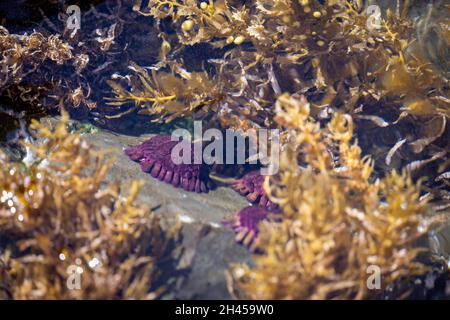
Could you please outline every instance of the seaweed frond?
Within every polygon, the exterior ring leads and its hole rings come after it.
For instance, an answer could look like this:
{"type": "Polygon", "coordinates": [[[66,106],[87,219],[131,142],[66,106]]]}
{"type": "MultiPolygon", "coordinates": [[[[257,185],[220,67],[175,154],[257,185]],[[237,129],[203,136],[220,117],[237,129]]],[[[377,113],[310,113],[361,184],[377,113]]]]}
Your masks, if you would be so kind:
{"type": "Polygon", "coordinates": [[[2,26],[0,26],[0,45],[2,69],[1,71],[2,79],[0,89],[6,82],[19,82],[24,75],[36,69],[47,59],[51,60],[60,65],[73,58],[72,49],[69,44],[61,40],[58,35],[52,35],[46,38],[42,33],[34,32],[29,35],[20,36],[11,34],[2,26]]]}
{"type": "Polygon", "coordinates": [[[107,82],[113,90],[115,97],[111,98],[106,98],[109,106],[119,107],[128,103],[133,103],[134,107],[128,109],[124,112],[107,117],[110,118],[118,118],[125,114],[138,110],[139,114],[156,115],[152,121],[164,121],[169,122],[173,119],[188,115],[192,115],[199,107],[212,103],[214,92],[214,87],[209,79],[207,74],[203,72],[189,73],[183,70],[177,68],[172,72],[160,72],[156,77],[156,71],[152,70],[151,75],[147,70],[132,63],[129,68],[134,72],[128,77],[128,83],[122,84],[112,80],[107,82]],[[125,89],[125,86],[133,88],[130,90],[125,89]]]}
{"type": "Polygon", "coordinates": [[[67,129],[68,116],[64,111],[62,121],[52,128],[34,121],[32,127],[36,132],[37,144],[27,145],[32,156],[29,164],[12,163],[2,153],[1,162],[3,169],[0,173],[0,230],[3,245],[0,256],[0,288],[8,297],[16,299],[133,299],[156,298],[167,292],[176,275],[176,262],[181,251],[176,249],[179,237],[179,226],[163,229],[160,218],[144,206],[136,203],[136,198],[142,182],[132,182],[127,196],[122,193],[118,181],[107,182],[106,177],[113,163],[106,154],[94,152],[78,133],[70,133],[67,129]]]}
{"type": "Polygon", "coordinates": [[[235,285],[244,297],[255,299],[358,299],[379,297],[386,286],[401,278],[425,272],[426,267],[416,259],[422,249],[414,247],[414,242],[432,225],[432,220],[427,218],[427,202],[420,197],[418,184],[414,183],[407,172],[398,173],[393,171],[383,179],[372,178],[373,162],[369,157],[362,157],[361,150],[353,139],[353,124],[351,116],[336,113],[327,127],[322,127],[309,116],[309,105],[306,100],[283,95],[277,102],[279,120],[291,130],[291,141],[281,156],[279,173],[265,180],[265,188],[271,200],[279,205],[283,212],[282,223],[262,223],[259,244],[264,254],[254,256],[255,266],[234,265],[230,271],[235,285]],[[371,266],[380,271],[380,287],[370,289],[371,266]]]}
{"type": "MultiPolygon", "coordinates": [[[[448,153],[449,114],[448,81],[445,70],[445,60],[448,49],[448,19],[430,19],[441,10],[448,10],[448,6],[436,4],[428,7],[428,13],[420,20],[414,21],[408,17],[409,4],[387,9],[376,27],[370,27],[368,16],[361,1],[319,1],[253,0],[244,2],[230,1],[152,0],[147,2],[136,1],[135,11],[154,18],[162,41],[160,60],[153,68],[152,81],[147,80],[150,87],[145,97],[118,96],[119,103],[135,101],[146,113],[156,116],[156,121],[169,121],[175,118],[188,115],[207,120],[224,128],[276,128],[274,104],[283,91],[295,95],[304,95],[310,104],[312,118],[329,121],[333,112],[343,112],[352,116],[364,153],[373,155],[377,169],[388,170],[415,167],[414,177],[424,175],[425,170],[433,170],[434,178],[445,171],[438,171],[436,167],[442,163],[448,153]],[[155,97],[151,90],[171,95],[179,86],[174,83],[183,83],[187,88],[180,98],[163,104],[154,102],[155,97]],[[192,85],[185,75],[202,72],[205,86],[192,85]],[[178,81],[164,82],[168,70],[178,81]],[[199,47],[206,52],[192,59],[192,55],[199,47]],[[431,39],[437,39],[438,48],[430,49],[431,39]],[[152,103],[142,103],[146,99],[152,99],[152,103]],[[169,26],[175,33],[167,32],[169,26]]],[[[130,82],[128,92],[141,92],[140,85],[130,82]]],[[[121,109],[116,116],[123,114],[121,109]]]]}

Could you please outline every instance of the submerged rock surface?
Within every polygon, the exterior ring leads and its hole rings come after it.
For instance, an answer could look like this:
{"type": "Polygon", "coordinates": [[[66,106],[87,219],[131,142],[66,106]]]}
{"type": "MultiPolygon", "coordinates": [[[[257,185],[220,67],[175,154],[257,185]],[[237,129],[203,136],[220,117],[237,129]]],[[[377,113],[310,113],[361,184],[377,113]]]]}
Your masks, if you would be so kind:
{"type": "MultiPolygon", "coordinates": [[[[191,264],[186,278],[168,298],[193,299],[230,299],[231,297],[227,290],[224,272],[232,262],[250,262],[250,256],[247,250],[234,241],[234,234],[232,230],[223,226],[220,221],[248,205],[246,200],[230,188],[219,187],[206,194],[188,192],[182,189],[174,187],[143,172],[138,163],[132,162],[124,153],[124,149],[147,140],[155,135],[150,134],[137,137],[122,135],[103,130],[93,130],[83,135],[94,151],[102,150],[107,151],[115,158],[115,164],[108,174],[108,180],[112,181],[116,176],[120,178],[126,189],[127,183],[133,180],[145,180],[145,185],[139,195],[139,201],[149,206],[166,219],[169,224],[174,223],[177,215],[183,224],[183,242],[186,252],[182,263],[191,264]]],[[[52,118],[42,121],[54,121],[52,118]]]]}

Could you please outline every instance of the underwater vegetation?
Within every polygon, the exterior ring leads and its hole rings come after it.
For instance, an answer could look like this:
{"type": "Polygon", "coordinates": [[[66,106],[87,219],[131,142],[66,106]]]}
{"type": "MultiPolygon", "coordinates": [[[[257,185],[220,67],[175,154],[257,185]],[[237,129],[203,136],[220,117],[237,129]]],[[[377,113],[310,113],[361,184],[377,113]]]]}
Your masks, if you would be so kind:
{"type": "Polygon", "coordinates": [[[304,95],[311,105],[311,114],[318,120],[329,121],[334,112],[340,111],[351,115],[357,127],[355,131],[366,154],[372,154],[379,172],[408,167],[416,178],[425,175],[430,176],[427,186],[440,186],[440,190],[430,193],[430,197],[448,199],[446,187],[438,177],[448,171],[449,130],[448,121],[450,104],[448,87],[449,18],[430,19],[440,11],[449,12],[448,4],[440,3],[423,8],[428,13],[421,19],[413,20],[407,16],[412,7],[410,1],[401,1],[387,10],[377,27],[372,27],[360,1],[292,1],[288,0],[210,1],[177,0],[173,1],[135,1],[135,10],[146,17],[153,17],[162,42],[158,63],[146,69],[130,63],[130,73],[110,83],[115,96],[106,98],[112,108],[128,106],[127,111],[151,115],[154,122],[168,122],[179,117],[192,116],[214,126],[239,129],[281,127],[274,120],[275,112],[274,107],[277,97],[284,92],[304,95]],[[212,51],[210,55],[192,57],[192,50],[212,51]]]}
{"type": "MultiPolygon", "coordinates": [[[[99,102],[103,102],[103,97],[109,94],[111,88],[105,83],[114,75],[126,71],[130,60],[140,64],[148,64],[157,63],[159,42],[152,23],[142,23],[137,13],[133,12],[131,1],[106,0],[102,1],[73,1],[69,4],[79,5],[81,9],[81,28],[75,33],[66,26],[69,16],[66,12],[68,5],[66,0],[54,1],[43,0],[37,1],[24,0],[17,3],[17,10],[11,10],[10,5],[6,4],[0,8],[0,20],[4,30],[10,30],[8,38],[25,39],[32,35],[45,41],[59,39],[65,46],[53,47],[53,52],[66,58],[68,49],[71,57],[62,64],[54,62],[40,53],[40,49],[27,49],[28,42],[24,41],[17,45],[16,50],[29,51],[33,54],[36,68],[28,68],[24,60],[28,72],[20,79],[20,86],[32,91],[33,105],[30,105],[28,97],[24,102],[18,90],[14,91],[14,102],[3,92],[0,96],[1,107],[7,110],[13,110],[17,113],[25,113],[29,125],[29,118],[56,112],[63,105],[72,118],[90,121],[101,127],[111,128],[117,131],[125,130],[130,131],[139,127],[146,127],[146,121],[135,121],[136,117],[121,117],[120,122],[111,117],[107,110],[99,108],[99,102]],[[35,112],[36,104],[39,112],[35,112]]],[[[4,59],[7,71],[10,60],[4,59]]],[[[18,60],[17,69],[22,69],[18,60]]],[[[18,118],[17,114],[9,118],[18,118]]],[[[9,54],[9,48],[4,54],[9,54]]],[[[18,127],[11,126],[10,130],[18,127]]]]}
{"type": "MultiPolygon", "coordinates": [[[[67,15],[49,16],[53,11],[65,13],[63,0],[43,6],[42,21],[36,21],[33,36],[63,43],[56,51],[61,57],[72,58],[57,69],[52,63],[46,69],[41,65],[14,87],[14,100],[24,96],[18,88],[25,87],[34,93],[26,95],[26,102],[32,95],[34,103],[52,109],[65,105],[71,116],[91,120],[100,126],[123,132],[135,132],[138,127],[145,127],[148,119],[161,123],[192,116],[204,120],[210,126],[241,129],[280,126],[273,120],[275,99],[283,92],[303,94],[311,104],[313,117],[327,122],[335,111],[348,112],[354,119],[358,138],[365,154],[372,154],[378,173],[409,166],[414,177],[429,176],[424,185],[430,190],[430,197],[446,200],[449,196],[442,175],[448,171],[447,152],[449,148],[448,109],[448,65],[449,31],[448,4],[441,1],[428,6],[412,1],[397,1],[396,5],[383,5],[383,17],[378,26],[370,27],[369,20],[361,1],[292,1],[288,0],[216,1],[152,1],[105,1],[100,4],[81,5],[83,26],[74,37],[64,25],[67,15]],[[410,16],[421,10],[421,16],[410,16]]],[[[8,94],[2,94],[2,117],[20,123],[21,115],[8,110],[31,112],[32,108],[22,101],[11,102],[8,94]]],[[[27,39],[28,35],[11,35],[4,29],[7,38],[27,39]]],[[[8,59],[2,58],[8,71],[8,59]]],[[[25,43],[19,47],[27,51],[25,43]]]]}
{"type": "MultiPolygon", "coordinates": [[[[0,78],[0,102],[2,121],[5,125],[0,132],[2,141],[8,131],[15,128],[6,124],[10,122],[4,118],[8,116],[18,122],[29,122],[31,118],[48,113],[50,110],[46,109],[43,97],[51,95],[61,84],[63,77],[57,79],[58,75],[54,76],[54,71],[60,69],[65,65],[71,65],[79,72],[84,66],[83,57],[74,55],[69,44],[61,39],[59,35],[52,35],[47,37],[38,32],[34,32],[29,35],[20,35],[10,34],[4,27],[0,26],[0,59],[1,63],[0,78]]],[[[49,109],[58,109],[58,100],[52,104],[48,105],[49,109]]]]}
{"type": "Polygon", "coordinates": [[[279,174],[265,178],[265,188],[271,200],[282,209],[282,221],[261,223],[258,245],[264,253],[254,255],[255,266],[234,265],[229,273],[240,297],[255,299],[363,299],[379,297],[387,285],[406,277],[424,273],[427,267],[417,259],[421,249],[413,244],[441,217],[427,215],[427,200],[420,198],[419,185],[413,182],[409,173],[392,171],[382,178],[373,179],[373,160],[369,157],[363,157],[360,147],[352,141],[354,126],[351,116],[336,112],[328,126],[322,126],[310,116],[311,105],[304,98],[282,95],[277,102],[277,120],[290,129],[290,142],[281,157],[279,174]],[[381,272],[381,287],[377,290],[369,290],[367,282],[368,266],[376,266],[381,272]],[[297,160],[302,157],[301,166],[297,160]]]}
{"type": "MultiPolygon", "coordinates": [[[[379,24],[372,24],[363,1],[337,0],[168,0],[97,1],[88,5],[79,1],[83,26],[74,36],[66,27],[65,1],[42,1],[41,20],[31,23],[28,30],[13,27],[7,17],[0,22],[0,105],[0,140],[17,143],[28,137],[30,120],[65,108],[72,118],[86,120],[113,131],[134,135],[140,130],[200,119],[206,127],[241,130],[267,128],[281,129],[283,149],[279,173],[268,178],[251,171],[229,185],[252,203],[224,223],[234,229],[236,240],[252,250],[254,265],[233,265],[229,272],[230,286],[237,297],[256,299],[367,299],[383,297],[389,285],[426,273],[429,267],[421,257],[429,253],[417,243],[449,211],[449,189],[450,111],[449,89],[450,5],[444,1],[369,1],[382,4],[383,14],[379,24]],[[366,281],[370,265],[381,268],[382,288],[369,291],[366,281]],[[10,131],[20,129],[11,139],[10,131]]],[[[178,227],[164,231],[156,214],[134,202],[141,183],[134,182],[125,196],[118,185],[104,182],[112,163],[105,154],[90,151],[79,134],[66,131],[64,122],[52,129],[33,123],[40,145],[19,145],[28,155],[22,164],[2,155],[1,162],[5,169],[0,174],[0,248],[0,295],[10,298],[160,298],[174,281],[174,265],[178,257],[178,227]],[[68,269],[83,270],[84,290],[67,290],[68,269]]],[[[174,165],[168,156],[173,146],[164,134],[126,150],[127,155],[155,178],[190,191],[208,192],[210,167],[202,165],[183,167],[174,165]]]]}
{"type": "Polygon", "coordinates": [[[74,58],[69,45],[61,40],[59,36],[55,35],[46,38],[41,34],[36,32],[29,35],[20,36],[16,35],[12,35],[3,27],[0,28],[0,43],[2,55],[2,64],[3,62],[1,88],[3,89],[9,85],[16,83],[20,83],[24,77],[39,68],[47,59],[61,65],[74,58]]]}
{"type": "Polygon", "coordinates": [[[129,185],[127,194],[123,194],[118,179],[108,184],[104,178],[113,164],[105,153],[92,151],[79,133],[70,133],[67,129],[68,114],[64,112],[62,121],[52,128],[36,122],[31,126],[39,143],[27,146],[33,156],[29,163],[12,163],[2,154],[1,162],[3,169],[0,173],[0,230],[2,241],[0,260],[0,291],[2,298],[29,299],[155,299],[168,291],[177,275],[176,263],[181,251],[177,245],[179,238],[179,225],[163,230],[160,217],[135,201],[142,184],[138,180],[129,185]]]}

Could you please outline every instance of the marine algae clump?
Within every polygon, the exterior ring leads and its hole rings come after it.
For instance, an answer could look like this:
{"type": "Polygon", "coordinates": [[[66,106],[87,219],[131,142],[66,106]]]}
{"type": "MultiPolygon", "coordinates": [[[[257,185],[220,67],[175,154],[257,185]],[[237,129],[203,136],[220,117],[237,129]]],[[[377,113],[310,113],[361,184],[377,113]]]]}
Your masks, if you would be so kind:
{"type": "Polygon", "coordinates": [[[105,178],[113,163],[101,153],[94,153],[78,133],[69,133],[67,129],[68,115],[64,112],[62,121],[53,129],[35,122],[31,125],[37,132],[38,143],[26,146],[31,149],[34,159],[30,165],[10,162],[3,154],[1,160],[2,170],[0,174],[0,230],[2,243],[0,258],[0,292],[3,298],[22,299],[150,299],[159,297],[168,290],[176,276],[175,264],[181,251],[176,250],[179,234],[179,225],[167,230],[162,228],[160,218],[142,205],[134,204],[142,182],[133,182],[129,187],[129,192],[126,196],[121,193],[118,181],[107,183],[105,178]]]}
{"type": "Polygon", "coordinates": [[[256,265],[252,267],[245,265],[233,265],[231,275],[238,293],[246,298],[259,299],[358,299],[379,297],[387,285],[403,277],[423,273],[427,268],[415,259],[422,250],[412,245],[436,220],[427,217],[427,202],[419,198],[419,189],[406,172],[400,173],[393,171],[381,179],[373,179],[373,162],[370,158],[361,156],[361,150],[353,140],[353,121],[349,115],[336,113],[327,127],[322,127],[310,117],[310,106],[304,98],[282,95],[277,103],[278,120],[291,130],[288,147],[281,156],[279,173],[265,180],[265,188],[272,201],[280,206],[283,212],[282,222],[262,223],[259,244],[264,254],[253,256],[256,265]],[[380,287],[370,291],[368,278],[374,269],[379,270],[381,279],[380,287]]]}
{"type": "Polygon", "coordinates": [[[448,122],[450,104],[445,62],[449,47],[448,37],[449,19],[430,19],[438,12],[448,12],[448,5],[434,4],[427,7],[425,16],[414,20],[409,17],[410,1],[400,2],[386,9],[376,26],[372,26],[371,19],[361,1],[292,1],[288,0],[214,1],[202,2],[187,0],[161,1],[162,0],[135,1],[134,11],[154,19],[161,41],[159,61],[151,66],[151,74],[130,62],[130,73],[110,82],[114,96],[107,99],[117,117],[132,112],[149,115],[153,121],[167,122],[177,118],[190,116],[222,128],[240,129],[277,127],[274,107],[276,100],[283,92],[304,95],[311,106],[311,114],[316,120],[329,121],[335,111],[351,115],[355,124],[355,133],[365,154],[373,155],[377,174],[408,167],[414,178],[428,175],[427,187],[440,189],[428,195],[441,201],[449,197],[441,180],[435,180],[448,170],[449,129],[448,122]],[[436,39],[437,48],[430,48],[430,39],[436,39]]]}

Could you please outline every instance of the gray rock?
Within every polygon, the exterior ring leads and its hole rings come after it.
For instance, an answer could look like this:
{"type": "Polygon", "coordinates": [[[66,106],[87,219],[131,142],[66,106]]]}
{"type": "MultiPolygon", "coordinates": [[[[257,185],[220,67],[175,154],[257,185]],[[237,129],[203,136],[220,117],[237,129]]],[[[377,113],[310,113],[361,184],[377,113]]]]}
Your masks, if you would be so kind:
{"type": "Polygon", "coordinates": [[[116,160],[112,169],[108,174],[107,179],[111,181],[115,176],[120,177],[126,191],[128,184],[133,180],[145,180],[145,185],[139,196],[139,200],[150,207],[163,216],[169,223],[173,223],[178,215],[183,223],[183,245],[186,249],[185,264],[192,263],[191,267],[186,279],[176,291],[167,298],[198,299],[231,299],[227,289],[224,273],[231,263],[249,262],[250,258],[246,249],[236,244],[233,238],[233,232],[221,225],[222,219],[238,211],[247,205],[245,199],[229,188],[221,187],[211,191],[207,194],[198,194],[185,191],[154,179],[148,174],[142,172],[138,164],[129,160],[123,152],[123,148],[141,143],[153,135],[148,135],[136,137],[122,135],[102,130],[83,134],[84,137],[94,150],[107,150],[116,160]]]}

